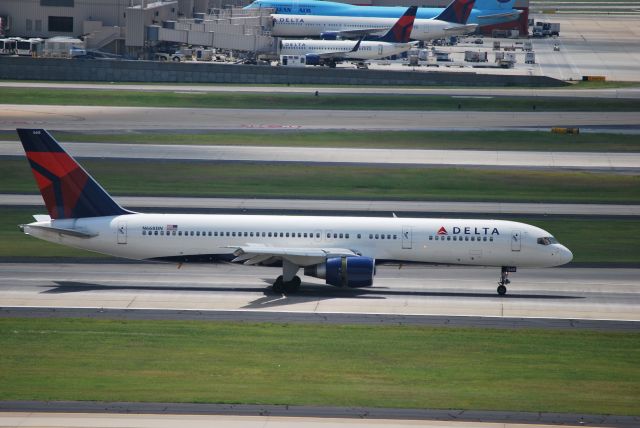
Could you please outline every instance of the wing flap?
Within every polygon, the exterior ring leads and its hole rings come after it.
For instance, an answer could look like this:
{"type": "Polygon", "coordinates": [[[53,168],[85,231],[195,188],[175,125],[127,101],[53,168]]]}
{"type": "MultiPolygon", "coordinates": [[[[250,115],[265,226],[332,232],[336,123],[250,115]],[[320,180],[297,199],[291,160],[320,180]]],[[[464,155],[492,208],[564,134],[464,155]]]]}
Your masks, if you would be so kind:
{"type": "Polygon", "coordinates": [[[226,247],[235,249],[233,254],[237,257],[232,262],[243,262],[249,265],[260,263],[272,258],[281,259],[286,259],[295,264],[300,265],[314,264],[325,260],[330,257],[351,256],[357,256],[357,253],[349,249],[339,248],[281,247],[254,245],[246,245],[244,246],[232,246],[226,247]]]}

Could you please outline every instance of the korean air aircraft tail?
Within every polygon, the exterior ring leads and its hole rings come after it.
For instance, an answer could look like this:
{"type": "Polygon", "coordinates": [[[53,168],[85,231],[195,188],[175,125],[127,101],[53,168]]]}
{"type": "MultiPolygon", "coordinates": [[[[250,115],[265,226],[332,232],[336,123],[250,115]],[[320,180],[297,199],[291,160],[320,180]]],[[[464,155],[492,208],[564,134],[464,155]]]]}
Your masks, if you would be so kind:
{"type": "Polygon", "coordinates": [[[476,0],[475,8],[479,10],[497,10],[504,9],[508,10],[512,9],[515,4],[515,0],[476,0]]]}
{"type": "Polygon", "coordinates": [[[376,41],[380,41],[392,43],[408,43],[410,40],[410,35],[412,31],[417,10],[417,6],[410,6],[407,10],[387,33],[376,40],[376,41]]]}
{"type": "Polygon", "coordinates": [[[437,16],[433,19],[451,23],[460,24],[466,24],[469,17],[476,1],[477,0],[455,0],[451,3],[437,16]]]}
{"type": "Polygon", "coordinates": [[[60,219],[113,216],[132,213],[119,206],[102,187],[70,156],[63,149],[59,144],[46,130],[38,129],[17,129],[20,138],[35,178],[49,213],[51,219],[60,219]]]}

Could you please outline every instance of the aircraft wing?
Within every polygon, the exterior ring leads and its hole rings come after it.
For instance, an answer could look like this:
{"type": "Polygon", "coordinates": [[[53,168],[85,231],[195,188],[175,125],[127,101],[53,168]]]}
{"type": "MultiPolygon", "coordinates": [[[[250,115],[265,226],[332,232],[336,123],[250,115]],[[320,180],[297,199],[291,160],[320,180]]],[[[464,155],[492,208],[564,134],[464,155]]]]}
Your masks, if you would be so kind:
{"type": "Polygon", "coordinates": [[[340,248],[319,248],[297,247],[279,247],[247,244],[249,245],[227,247],[235,249],[234,254],[235,258],[231,262],[242,262],[249,265],[256,264],[272,259],[286,259],[295,264],[302,266],[310,265],[322,262],[331,257],[350,256],[358,256],[353,250],[340,248]]]}
{"type": "MultiPolygon", "coordinates": [[[[339,58],[344,58],[346,52],[329,52],[325,53],[321,53],[317,54],[320,58],[324,59],[339,58]]],[[[361,37],[350,51],[346,53],[350,53],[358,51],[358,50],[363,39],[361,37]]]]}
{"type": "Polygon", "coordinates": [[[455,34],[465,34],[470,33],[476,30],[478,26],[477,24],[468,24],[464,25],[460,25],[443,28],[446,33],[455,34]]]}
{"type": "Polygon", "coordinates": [[[335,33],[345,38],[359,38],[368,36],[373,35],[381,35],[388,31],[391,26],[387,28],[376,28],[362,29],[346,30],[342,30],[335,33]]]}
{"type": "Polygon", "coordinates": [[[493,20],[498,19],[505,20],[502,22],[507,22],[507,20],[515,20],[519,18],[521,11],[517,10],[512,10],[512,11],[504,13],[492,14],[488,15],[478,16],[478,20],[481,22],[484,20],[493,20]]]}

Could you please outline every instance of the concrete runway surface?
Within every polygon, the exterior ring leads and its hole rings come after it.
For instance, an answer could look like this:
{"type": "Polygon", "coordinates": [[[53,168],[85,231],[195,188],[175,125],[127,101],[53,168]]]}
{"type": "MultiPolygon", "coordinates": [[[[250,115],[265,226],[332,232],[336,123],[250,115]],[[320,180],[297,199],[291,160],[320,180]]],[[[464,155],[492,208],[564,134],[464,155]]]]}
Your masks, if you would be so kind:
{"type": "Polygon", "coordinates": [[[373,111],[245,109],[107,107],[99,106],[45,106],[1,104],[0,109],[0,130],[13,130],[20,128],[42,128],[55,130],[100,131],[145,130],[149,131],[174,130],[217,130],[284,129],[317,130],[486,130],[547,129],[554,127],[579,127],[583,130],[613,130],[625,132],[640,132],[640,115],[636,112],[495,112],[473,111],[373,111]]]}
{"type": "Polygon", "coordinates": [[[583,75],[596,75],[605,76],[607,80],[620,81],[638,81],[640,77],[640,44],[640,16],[590,16],[555,14],[553,15],[534,15],[535,21],[552,22],[560,23],[560,38],[533,39],[533,46],[541,74],[564,80],[580,80],[583,75]],[[557,42],[560,46],[560,51],[554,51],[552,46],[557,42]]]}
{"type": "Polygon", "coordinates": [[[151,309],[217,311],[237,311],[240,318],[243,310],[285,313],[325,313],[501,317],[640,321],[640,269],[597,269],[579,268],[523,269],[512,275],[508,295],[500,298],[495,291],[499,272],[498,268],[436,267],[408,265],[400,269],[396,266],[379,266],[373,288],[343,290],[325,285],[322,280],[302,276],[303,285],[299,293],[289,296],[273,293],[269,286],[280,272],[279,268],[253,267],[229,264],[213,265],[183,265],[181,269],[172,264],[132,263],[67,264],[53,263],[2,263],[0,267],[0,307],[151,309]]]}
{"type": "MultiPolygon", "coordinates": [[[[577,90],[569,88],[449,88],[444,89],[435,87],[416,88],[394,87],[328,87],[322,86],[317,88],[321,94],[387,94],[420,95],[465,96],[516,97],[550,97],[636,99],[640,98],[640,87],[634,88],[583,89],[577,90]]],[[[77,83],[55,82],[0,82],[0,88],[41,88],[71,90],[116,90],[158,92],[229,93],[281,93],[314,94],[316,89],[310,86],[303,87],[289,86],[271,86],[196,84],[171,84],[115,83],[111,84],[103,83],[89,83],[81,82],[77,83]]]]}
{"type": "MultiPolygon", "coordinates": [[[[511,151],[479,150],[428,150],[291,147],[226,146],[164,145],[139,144],[92,143],[62,143],[72,156],[83,158],[113,158],[167,160],[270,162],[284,162],[332,164],[400,165],[411,166],[469,166],[492,167],[537,168],[560,168],[602,170],[632,169],[640,168],[640,153],[572,152],[511,151]]],[[[24,150],[19,142],[9,141],[0,141],[0,156],[24,156],[24,150]]]]}
{"type": "MultiPolygon", "coordinates": [[[[489,202],[455,202],[348,200],[234,198],[174,197],[151,197],[117,196],[113,198],[122,206],[134,209],[159,210],[166,209],[190,211],[198,210],[243,213],[249,211],[276,213],[311,213],[315,215],[331,213],[355,215],[372,215],[387,216],[391,213],[406,213],[403,217],[459,213],[458,214],[558,215],[581,216],[640,216],[640,205],[519,203],[489,202]]],[[[0,206],[32,206],[45,208],[41,195],[0,194],[0,206]]]]}
{"type": "MultiPolygon", "coordinates": [[[[89,427],[134,428],[208,428],[214,426],[218,428],[327,428],[372,427],[402,428],[407,427],[450,428],[541,428],[552,426],[548,424],[501,422],[467,422],[385,419],[331,418],[263,416],[205,415],[174,415],[90,413],[58,413],[6,412],[0,414],[0,427],[51,428],[85,428],[89,427]]],[[[576,428],[583,425],[562,425],[568,428],[576,428]]],[[[613,426],[608,424],[598,425],[589,424],[589,426],[613,426]]]]}

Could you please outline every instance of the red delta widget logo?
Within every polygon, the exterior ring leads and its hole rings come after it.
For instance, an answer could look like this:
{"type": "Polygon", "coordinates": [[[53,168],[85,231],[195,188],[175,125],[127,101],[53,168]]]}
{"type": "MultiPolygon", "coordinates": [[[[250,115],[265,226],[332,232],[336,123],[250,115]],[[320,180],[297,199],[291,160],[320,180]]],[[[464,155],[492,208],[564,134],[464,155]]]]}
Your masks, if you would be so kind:
{"type": "MultiPolygon", "coordinates": [[[[497,228],[485,227],[460,227],[454,226],[452,229],[452,235],[459,235],[461,234],[466,235],[490,235],[492,236],[500,234],[497,228]]],[[[447,229],[443,226],[437,230],[437,235],[448,235],[447,229]]]]}

